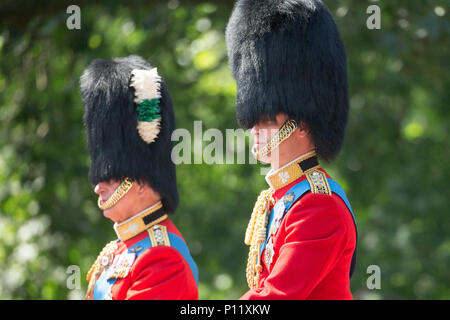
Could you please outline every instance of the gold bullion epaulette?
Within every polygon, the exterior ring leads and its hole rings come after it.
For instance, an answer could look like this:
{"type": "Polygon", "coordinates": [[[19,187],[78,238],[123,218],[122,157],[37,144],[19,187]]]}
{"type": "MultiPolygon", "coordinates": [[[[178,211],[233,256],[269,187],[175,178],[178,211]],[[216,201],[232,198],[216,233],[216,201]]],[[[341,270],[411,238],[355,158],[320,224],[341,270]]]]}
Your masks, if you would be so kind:
{"type": "Polygon", "coordinates": [[[319,170],[315,169],[305,173],[307,179],[309,183],[311,188],[311,192],[314,193],[326,194],[331,195],[331,191],[330,187],[328,183],[328,180],[324,172],[323,172],[319,170]]]}
{"type": "Polygon", "coordinates": [[[171,246],[166,226],[161,225],[157,224],[148,229],[148,233],[151,241],[152,247],[161,246],[171,246]]]}

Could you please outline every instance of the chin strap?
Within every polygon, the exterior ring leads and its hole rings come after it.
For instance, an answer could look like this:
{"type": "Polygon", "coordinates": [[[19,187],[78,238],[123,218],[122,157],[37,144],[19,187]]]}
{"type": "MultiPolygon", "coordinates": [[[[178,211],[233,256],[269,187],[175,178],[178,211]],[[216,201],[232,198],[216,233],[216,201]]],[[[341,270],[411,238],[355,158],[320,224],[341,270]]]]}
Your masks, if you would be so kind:
{"type": "Polygon", "coordinates": [[[130,178],[125,178],[122,182],[114,192],[110,198],[102,204],[101,203],[100,197],[99,196],[98,203],[98,207],[102,210],[106,210],[114,206],[131,188],[133,184],[133,183],[130,178]]]}
{"type": "Polygon", "coordinates": [[[297,124],[295,120],[287,120],[281,127],[272,137],[270,141],[266,144],[265,144],[258,152],[255,147],[252,148],[252,152],[256,159],[258,160],[265,156],[269,154],[291,135],[297,127],[297,124]]]}

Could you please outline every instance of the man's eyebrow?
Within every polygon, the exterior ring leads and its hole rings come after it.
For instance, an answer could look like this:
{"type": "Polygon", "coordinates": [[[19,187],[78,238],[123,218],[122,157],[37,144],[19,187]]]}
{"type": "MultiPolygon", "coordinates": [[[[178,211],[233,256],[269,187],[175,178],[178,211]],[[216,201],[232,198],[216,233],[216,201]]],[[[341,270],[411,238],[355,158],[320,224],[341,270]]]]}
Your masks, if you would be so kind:
{"type": "Polygon", "coordinates": [[[276,124],[277,122],[276,120],[272,119],[263,119],[259,121],[259,124],[276,124]]]}

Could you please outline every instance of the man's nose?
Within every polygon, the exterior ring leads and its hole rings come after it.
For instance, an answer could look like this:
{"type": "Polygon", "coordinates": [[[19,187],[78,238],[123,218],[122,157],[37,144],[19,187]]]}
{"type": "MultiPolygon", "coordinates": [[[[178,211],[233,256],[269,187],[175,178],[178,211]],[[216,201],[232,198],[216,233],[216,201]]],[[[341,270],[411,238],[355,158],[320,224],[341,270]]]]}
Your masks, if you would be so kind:
{"type": "Polygon", "coordinates": [[[103,190],[104,188],[102,182],[99,183],[95,186],[94,191],[95,193],[100,195],[100,194],[103,190]]]}
{"type": "Polygon", "coordinates": [[[252,127],[250,133],[255,136],[259,134],[259,128],[258,130],[257,125],[256,125],[252,127]]]}

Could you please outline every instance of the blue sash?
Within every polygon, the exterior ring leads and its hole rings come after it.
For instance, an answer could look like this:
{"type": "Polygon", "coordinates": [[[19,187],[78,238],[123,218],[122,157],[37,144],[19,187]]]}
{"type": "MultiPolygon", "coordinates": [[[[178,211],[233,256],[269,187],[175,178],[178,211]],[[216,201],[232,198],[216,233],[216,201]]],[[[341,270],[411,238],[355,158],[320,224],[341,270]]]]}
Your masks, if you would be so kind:
{"type": "MultiPolygon", "coordinates": [[[[168,235],[171,247],[175,248],[184,258],[188,264],[192,273],[198,286],[198,268],[190,253],[189,249],[184,240],[178,236],[168,231],[168,235]]],[[[103,300],[108,297],[111,293],[111,289],[117,278],[108,278],[109,270],[105,270],[101,275],[97,281],[95,287],[93,296],[93,300],[103,300]]],[[[128,252],[133,252],[133,249],[139,247],[143,248],[136,253],[135,261],[137,257],[147,249],[152,247],[152,245],[149,237],[147,237],[128,248],[128,252]]]]}
{"type": "MultiPolygon", "coordinates": [[[[291,194],[290,201],[285,201],[283,197],[278,201],[270,212],[267,230],[266,239],[262,246],[260,252],[260,256],[264,250],[271,235],[269,234],[271,226],[274,222],[274,218],[277,217],[277,223],[279,224],[282,220],[293,204],[302,196],[307,192],[311,190],[311,187],[307,179],[293,186],[290,190],[286,192],[285,196],[291,194]]],[[[331,179],[327,178],[331,191],[339,196],[343,200],[351,214],[354,222],[356,233],[356,239],[357,237],[357,229],[356,220],[353,212],[349,202],[343,189],[338,183],[331,179]]],[[[350,270],[349,276],[351,277],[354,271],[356,263],[357,245],[357,239],[355,249],[353,253],[350,270]]]]}

